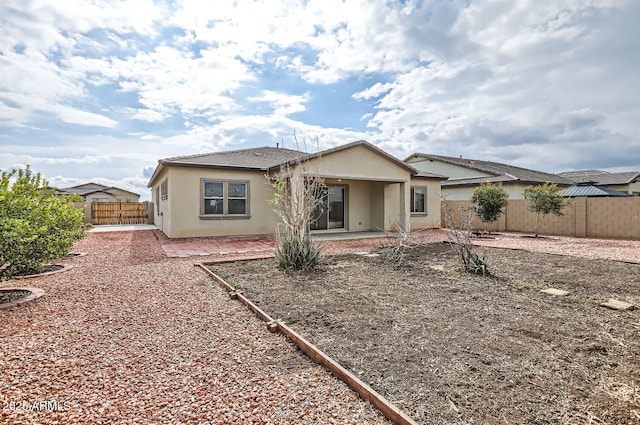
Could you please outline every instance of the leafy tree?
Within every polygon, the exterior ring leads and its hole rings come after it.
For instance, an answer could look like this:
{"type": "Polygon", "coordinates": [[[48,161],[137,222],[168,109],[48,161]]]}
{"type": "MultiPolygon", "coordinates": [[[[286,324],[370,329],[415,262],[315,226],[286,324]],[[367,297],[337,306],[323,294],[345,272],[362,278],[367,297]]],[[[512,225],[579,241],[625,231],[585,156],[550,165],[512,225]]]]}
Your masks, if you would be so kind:
{"type": "Polygon", "coordinates": [[[524,191],[525,198],[529,201],[528,209],[537,214],[536,221],[536,230],[535,237],[538,237],[539,229],[539,224],[541,215],[547,215],[551,213],[557,216],[561,216],[565,214],[562,211],[565,206],[569,205],[571,201],[563,197],[557,185],[548,182],[542,185],[532,186],[527,186],[524,191]]]}
{"type": "Polygon", "coordinates": [[[474,189],[471,200],[475,207],[476,215],[485,223],[491,223],[497,220],[502,215],[507,204],[508,193],[502,186],[489,183],[484,183],[475,189],[474,189]]]}
{"type": "Polygon", "coordinates": [[[8,172],[2,171],[0,177],[0,276],[9,276],[42,271],[46,262],[60,258],[68,254],[74,242],[84,236],[83,212],[74,206],[74,202],[83,201],[78,195],[58,195],[48,188],[48,183],[39,172],[35,174],[28,168],[8,172]]]}

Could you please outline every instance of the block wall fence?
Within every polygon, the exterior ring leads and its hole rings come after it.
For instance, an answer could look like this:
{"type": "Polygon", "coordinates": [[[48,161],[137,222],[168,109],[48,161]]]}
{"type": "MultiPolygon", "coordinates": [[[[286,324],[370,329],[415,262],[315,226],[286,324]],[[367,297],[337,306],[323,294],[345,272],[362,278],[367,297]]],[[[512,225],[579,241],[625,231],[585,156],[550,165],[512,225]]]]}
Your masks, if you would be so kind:
{"type": "MultiPolygon", "coordinates": [[[[539,226],[537,233],[547,235],[640,240],[640,197],[602,198],[590,198],[583,197],[572,199],[571,204],[563,209],[564,215],[559,217],[552,214],[540,217],[539,226]]],[[[472,223],[473,229],[485,229],[496,232],[502,231],[509,232],[536,233],[536,226],[537,214],[528,211],[528,200],[509,200],[505,212],[496,222],[489,224],[483,223],[476,217],[472,223]]],[[[461,209],[471,207],[470,201],[446,201],[442,200],[441,220],[442,227],[446,227],[445,204],[450,206],[456,223],[460,223],[461,209]]]]}

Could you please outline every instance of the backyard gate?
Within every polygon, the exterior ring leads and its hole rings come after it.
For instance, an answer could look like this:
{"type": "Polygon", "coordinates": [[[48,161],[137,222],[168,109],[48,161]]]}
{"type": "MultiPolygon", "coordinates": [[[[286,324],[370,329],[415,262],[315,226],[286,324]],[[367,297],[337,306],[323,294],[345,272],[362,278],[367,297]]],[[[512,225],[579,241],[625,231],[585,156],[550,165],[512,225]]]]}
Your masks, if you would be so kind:
{"type": "Polygon", "coordinates": [[[124,224],[147,224],[147,215],[148,203],[116,202],[93,202],[91,205],[91,221],[93,225],[124,224]]]}

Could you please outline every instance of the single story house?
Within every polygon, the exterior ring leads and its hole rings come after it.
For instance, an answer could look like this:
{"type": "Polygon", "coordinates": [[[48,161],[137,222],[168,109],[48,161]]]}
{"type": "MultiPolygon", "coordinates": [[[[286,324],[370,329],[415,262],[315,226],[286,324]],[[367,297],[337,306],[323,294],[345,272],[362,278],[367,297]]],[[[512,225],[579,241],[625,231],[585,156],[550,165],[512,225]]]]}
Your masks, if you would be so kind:
{"type": "Polygon", "coordinates": [[[447,200],[470,200],[474,189],[485,182],[502,184],[503,188],[509,193],[509,199],[524,199],[524,190],[527,186],[543,184],[548,182],[557,184],[561,188],[573,185],[573,181],[561,176],[496,162],[470,159],[459,157],[453,157],[416,153],[405,159],[406,163],[421,171],[433,173],[448,177],[448,179],[442,182],[442,197],[447,200]]]}
{"type": "Polygon", "coordinates": [[[111,186],[112,187],[96,183],[91,182],[66,188],[58,188],[57,190],[62,193],[66,193],[70,194],[74,193],[79,195],[84,198],[85,202],[88,204],[95,202],[139,202],[140,195],[136,193],[115,187],[111,186]]]}
{"type": "Polygon", "coordinates": [[[571,171],[558,173],[559,176],[566,178],[576,183],[586,181],[591,181],[600,186],[617,191],[624,192],[631,195],[640,196],[640,171],[616,172],[609,172],[601,170],[580,170],[578,171],[571,171]]]}
{"type": "Polygon", "coordinates": [[[324,207],[311,228],[312,232],[350,232],[392,230],[397,223],[408,224],[414,229],[440,227],[440,182],[444,177],[428,172],[421,172],[366,141],[359,141],[311,154],[296,150],[274,147],[263,147],[161,159],[149,181],[154,205],[154,222],[169,238],[274,234],[280,219],[267,202],[274,197],[274,190],[268,178],[281,172],[283,166],[302,167],[305,174],[322,177],[326,186],[322,196],[324,207]]]}

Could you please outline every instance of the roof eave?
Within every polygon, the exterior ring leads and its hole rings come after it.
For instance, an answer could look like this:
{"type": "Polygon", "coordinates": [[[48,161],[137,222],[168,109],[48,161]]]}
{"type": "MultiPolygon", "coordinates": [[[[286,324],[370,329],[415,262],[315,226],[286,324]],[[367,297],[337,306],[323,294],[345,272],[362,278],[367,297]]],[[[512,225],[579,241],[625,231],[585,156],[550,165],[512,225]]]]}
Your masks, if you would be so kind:
{"type": "Polygon", "coordinates": [[[283,167],[295,165],[298,162],[307,162],[316,158],[330,155],[336,153],[358,146],[363,146],[384,157],[399,166],[407,170],[413,175],[418,173],[417,169],[393,156],[371,143],[364,140],[357,141],[327,149],[322,151],[306,154],[298,158],[291,160],[269,167],[268,171],[275,171],[283,167]]]}
{"type": "Polygon", "coordinates": [[[170,166],[172,167],[195,168],[217,169],[230,170],[250,171],[259,172],[267,172],[272,168],[268,167],[259,167],[241,166],[227,165],[192,163],[187,163],[173,162],[164,160],[160,160],[156,169],[150,179],[146,187],[152,187],[158,177],[163,169],[170,166]]]}

